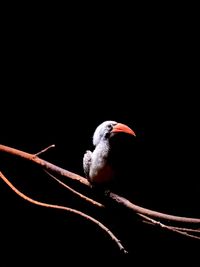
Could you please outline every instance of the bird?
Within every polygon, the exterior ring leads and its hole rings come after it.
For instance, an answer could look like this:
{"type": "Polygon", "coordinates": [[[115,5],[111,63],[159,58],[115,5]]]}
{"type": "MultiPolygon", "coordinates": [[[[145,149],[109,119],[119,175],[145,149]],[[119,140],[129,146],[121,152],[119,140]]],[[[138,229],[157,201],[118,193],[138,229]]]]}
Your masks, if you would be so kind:
{"type": "Polygon", "coordinates": [[[114,185],[116,181],[116,177],[119,177],[120,169],[122,173],[127,169],[128,161],[130,164],[130,159],[128,160],[130,153],[131,144],[133,143],[133,138],[136,138],[136,133],[130,127],[125,124],[110,120],[108,120],[103,122],[98,126],[94,132],[93,137],[93,144],[94,148],[93,152],[89,150],[86,151],[83,157],[83,167],[85,175],[88,180],[92,186],[100,188],[109,189],[114,185]]]}

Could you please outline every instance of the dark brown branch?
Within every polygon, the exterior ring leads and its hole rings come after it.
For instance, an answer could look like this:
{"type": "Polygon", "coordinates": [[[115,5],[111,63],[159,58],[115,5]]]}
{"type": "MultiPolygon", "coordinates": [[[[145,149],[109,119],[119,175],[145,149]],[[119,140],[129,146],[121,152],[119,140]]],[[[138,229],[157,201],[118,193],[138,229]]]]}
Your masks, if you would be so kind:
{"type": "MultiPolygon", "coordinates": [[[[68,171],[53,164],[47,161],[41,159],[35,155],[24,152],[13,148],[2,145],[0,145],[0,151],[15,155],[31,161],[39,165],[45,169],[48,170],[52,171],[62,176],[78,181],[83,184],[87,186],[91,187],[91,185],[88,180],[83,177],[72,172],[68,171]]],[[[107,193],[107,195],[113,200],[122,205],[134,211],[134,212],[143,214],[150,217],[157,218],[163,220],[167,220],[172,222],[181,223],[196,224],[200,224],[200,219],[177,216],[167,214],[155,211],[141,207],[132,203],[128,200],[115,194],[111,192],[107,193]]]]}
{"type": "Polygon", "coordinates": [[[63,210],[76,214],[96,224],[97,225],[109,235],[114,242],[118,245],[119,249],[125,253],[127,253],[127,252],[122,245],[119,239],[117,239],[115,235],[104,225],[100,222],[92,217],[80,211],[64,206],[57,205],[51,204],[46,203],[35,200],[27,196],[18,190],[2,173],[1,171],[0,173],[0,177],[15,193],[25,200],[32,203],[33,204],[41,206],[48,208],[63,210]]]}

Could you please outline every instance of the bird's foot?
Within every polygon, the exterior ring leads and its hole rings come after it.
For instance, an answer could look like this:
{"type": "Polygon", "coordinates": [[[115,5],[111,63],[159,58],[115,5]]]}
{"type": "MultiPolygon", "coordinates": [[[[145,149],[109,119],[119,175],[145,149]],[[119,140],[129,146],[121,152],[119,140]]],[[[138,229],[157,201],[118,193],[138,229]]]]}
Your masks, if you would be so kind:
{"type": "Polygon", "coordinates": [[[110,191],[111,190],[107,189],[104,191],[104,195],[107,197],[109,197],[110,193],[110,191]]]}

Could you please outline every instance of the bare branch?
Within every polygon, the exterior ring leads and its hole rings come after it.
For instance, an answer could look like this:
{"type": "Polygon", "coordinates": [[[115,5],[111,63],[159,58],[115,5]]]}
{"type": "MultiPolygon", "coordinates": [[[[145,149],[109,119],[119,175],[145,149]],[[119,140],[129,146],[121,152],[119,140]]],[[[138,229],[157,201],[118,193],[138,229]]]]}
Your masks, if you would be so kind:
{"type": "MultiPolygon", "coordinates": [[[[87,186],[91,187],[91,185],[87,179],[83,177],[72,172],[68,171],[53,164],[47,161],[43,160],[36,156],[13,148],[2,145],[0,145],[0,151],[15,155],[31,161],[39,165],[45,169],[57,173],[62,176],[78,181],[83,184],[87,186]]],[[[110,191],[107,195],[109,198],[122,205],[132,210],[136,213],[144,214],[145,215],[151,217],[178,223],[196,224],[200,224],[200,219],[196,218],[191,218],[171,215],[155,211],[141,207],[132,203],[128,200],[111,192],[110,191]]]]}
{"type": "Polygon", "coordinates": [[[185,231],[189,232],[200,233],[200,229],[193,229],[189,228],[175,227],[173,226],[174,229],[185,231]]]}
{"type": "Polygon", "coordinates": [[[141,207],[132,203],[128,200],[116,194],[111,192],[107,192],[106,194],[112,199],[118,203],[136,212],[147,216],[165,220],[181,223],[187,223],[196,224],[200,224],[200,219],[194,218],[184,217],[171,215],[155,211],[141,207]]]}
{"type": "MultiPolygon", "coordinates": [[[[195,229],[179,227],[170,226],[162,223],[151,218],[147,216],[142,214],[137,214],[144,219],[143,222],[152,224],[153,225],[157,225],[163,228],[165,228],[171,231],[187,236],[191,238],[200,239],[200,237],[195,235],[188,234],[187,232],[200,233],[200,229],[195,229]]],[[[105,206],[100,203],[97,202],[81,194],[70,187],[61,181],[51,174],[49,172],[45,171],[48,174],[55,180],[62,185],[74,193],[78,195],[85,200],[90,202],[96,206],[105,208],[105,206]]]]}
{"type": "Polygon", "coordinates": [[[78,181],[83,184],[87,186],[91,187],[91,185],[87,179],[83,177],[72,172],[68,171],[49,162],[42,159],[41,159],[33,154],[27,153],[20,150],[15,149],[7,146],[1,145],[0,146],[0,151],[1,151],[17,156],[21,157],[27,160],[29,160],[41,166],[45,169],[57,173],[62,176],[78,181]]]}
{"type": "Polygon", "coordinates": [[[33,155],[36,156],[37,156],[45,152],[51,148],[55,147],[55,144],[53,144],[49,146],[35,154],[33,155]]]}
{"type": "MultiPolygon", "coordinates": [[[[196,229],[181,227],[171,226],[171,225],[168,227],[175,229],[187,232],[200,233],[200,229],[196,229]]],[[[152,219],[144,215],[140,214],[137,214],[140,216],[144,218],[143,221],[145,223],[153,225],[155,224],[151,221],[149,220],[153,220],[152,219]],[[145,219],[145,217],[149,218],[150,219],[145,219]]],[[[161,223],[157,221],[157,223],[159,224],[161,223]]],[[[163,226],[163,223],[162,224],[163,226]]]]}
{"type": "Polygon", "coordinates": [[[15,193],[25,200],[32,203],[33,204],[45,207],[50,208],[56,209],[63,210],[76,214],[96,224],[97,225],[108,234],[111,238],[117,245],[122,252],[127,253],[127,252],[122,245],[119,239],[117,239],[115,235],[104,225],[100,222],[92,217],[80,211],[64,206],[57,205],[51,204],[46,203],[35,200],[27,196],[18,190],[2,173],[1,171],[0,173],[0,177],[15,193]]]}
{"type": "MultiPolygon", "coordinates": [[[[188,229],[186,228],[177,227],[169,226],[153,219],[149,217],[142,214],[137,214],[146,220],[148,222],[150,222],[150,224],[157,225],[162,228],[164,228],[174,232],[178,233],[182,235],[196,239],[199,239],[200,241],[200,237],[195,235],[189,234],[187,232],[188,229]]],[[[193,230],[191,229],[190,229],[188,230],[193,230]]]]}
{"type": "Polygon", "coordinates": [[[47,171],[45,170],[44,170],[47,174],[60,184],[64,187],[68,189],[70,191],[77,195],[81,198],[87,201],[88,202],[89,202],[96,206],[101,208],[105,208],[106,207],[102,204],[90,198],[89,198],[75,190],[69,186],[65,184],[65,183],[61,181],[53,175],[47,171]]]}

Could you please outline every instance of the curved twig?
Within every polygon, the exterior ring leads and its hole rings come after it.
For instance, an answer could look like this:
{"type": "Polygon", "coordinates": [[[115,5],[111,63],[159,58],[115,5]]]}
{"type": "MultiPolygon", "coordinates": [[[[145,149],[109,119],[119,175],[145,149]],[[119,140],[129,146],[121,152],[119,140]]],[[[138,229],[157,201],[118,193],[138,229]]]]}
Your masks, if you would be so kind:
{"type": "Polygon", "coordinates": [[[92,217],[80,211],[64,206],[57,205],[51,204],[46,203],[35,200],[27,196],[17,189],[2,173],[1,171],[0,173],[0,177],[15,193],[25,200],[32,203],[33,204],[45,207],[50,208],[56,209],[63,210],[76,214],[96,224],[97,225],[108,234],[115,243],[116,243],[120,250],[124,252],[124,253],[128,253],[127,252],[122,245],[119,239],[117,239],[115,235],[104,225],[100,222],[92,217]]]}

